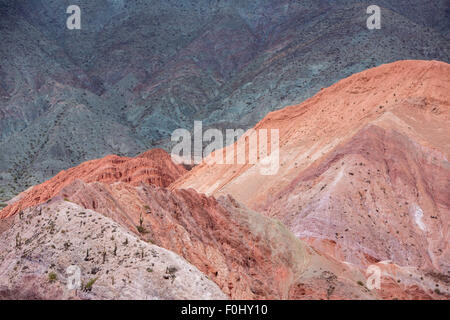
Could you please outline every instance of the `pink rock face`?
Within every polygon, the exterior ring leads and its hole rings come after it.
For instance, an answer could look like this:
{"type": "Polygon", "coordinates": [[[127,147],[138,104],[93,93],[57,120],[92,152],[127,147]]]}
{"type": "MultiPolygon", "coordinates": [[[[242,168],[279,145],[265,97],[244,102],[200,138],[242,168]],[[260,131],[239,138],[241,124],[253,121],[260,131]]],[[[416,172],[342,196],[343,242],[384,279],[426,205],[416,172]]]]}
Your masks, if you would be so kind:
{"type": "Polygon", "coordinates": [[[118,182],[122,182],[133,185],[137,185],[144,183],[165,187],[174,181],[186,172],[185,168],[172,162],[170,155],[161,149],[153,149],[133,158],[122,157],[111,155],[104,158],[86,162],[74,168],[61,172],[53,178],[40,185],[34,187],[20,195],[18,201],[14,202],[5,208],[0,213],[0,218],[4,218],[15,214],[27,208],[44,202],[50,199],[60,192],[64,187],[69,185],[78,179],[87,182],[98,181],[109,183],[118,182]]]}
{"type": "Polygon", "coordinates": [[[449,209],[447,202],[450,197],[447,178],[449,170],[441,165],[441,160],[429,161],[431,150],[419,147],[406,137],[394,130],[371,126],[357,133],[354,138],[333,152],[316,166],[312,166],[298,175],[287,188],[277,194],[274,201],[268,205],[267,214],[279,218],[300,238],[328,239],[336,242],[341,247],[340,258],[346,261],[367,266],[377,261],[390,260],[400,265],[420,267],[426,269],[435,269],[445,273],[450,267],[450,254],[448,246],[448,229],[449,209]]]}
{"type": "Polygon", "coordinates": [[[277,174],[263,177],[254,165],[215,165],[201,164],[175,182],[170,188],[192,188],[211,195],[229,194],[252,208],[279,219],[298,237],[307,239],[335,257],[362,267],[377,261],[390,260],[400,265],[419,267],[447,274],[450,270],[449,228],[450,214],[450,142],[450,64],[433,61],[402,61],[385,65],[356,74],[320,92],[312,98],[299,105],[286,108],[269,114],[255,128],[279,129],[280,135],[280,168],[277,174]],[[330,248],[330,241],[337,245],[330,248]]]}

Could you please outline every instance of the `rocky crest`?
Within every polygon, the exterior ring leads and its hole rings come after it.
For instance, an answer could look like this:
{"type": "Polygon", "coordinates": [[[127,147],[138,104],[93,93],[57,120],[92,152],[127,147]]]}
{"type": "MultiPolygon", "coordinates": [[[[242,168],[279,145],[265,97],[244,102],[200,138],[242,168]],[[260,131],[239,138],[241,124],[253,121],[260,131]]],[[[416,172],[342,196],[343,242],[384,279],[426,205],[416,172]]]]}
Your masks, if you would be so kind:
{"type": "Polygon", "coordinates": [[[187,171],[183,166],[175,164],[168,153],[161,149],[153,149],[142,154],[134,158],[121,157],[113,155],[100,159],[89,161],[69,170],[61,172],[52,179],[40,185],[34,187],[24,192],[17,197],[17,201],[14,201],[0,212],[0,218],[11,216],[26,208],[42,203],[50,199],[59,193],[65,187],[77,180],[81,180],[87,182],[93,182],[93,181],[110,183],[117,182],[123,182],[133,185],[138,185],[145,183],[163,187],[168,186],[187,171]]]}

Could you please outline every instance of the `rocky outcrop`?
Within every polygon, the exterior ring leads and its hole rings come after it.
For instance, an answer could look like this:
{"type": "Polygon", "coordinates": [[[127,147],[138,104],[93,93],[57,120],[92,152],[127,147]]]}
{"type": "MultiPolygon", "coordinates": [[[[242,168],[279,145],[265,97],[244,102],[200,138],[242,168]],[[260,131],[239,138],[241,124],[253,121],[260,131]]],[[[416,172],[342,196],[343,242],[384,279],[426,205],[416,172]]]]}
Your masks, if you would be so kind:
{"type": "Polygon", "coordinates": [[[21,215],[16,215],[11,227],[0,233],[0,299],[131,299],[135,300],[148,299],[225,299],[228,298],[218,287],[195,267],[174,253],[143,241],[120,225],[98,213],[63,200],[56,200],[49,203],[25,210],[21,215]],[[76,279],[78,274],[80,280],[78,287],[76,279]]]}

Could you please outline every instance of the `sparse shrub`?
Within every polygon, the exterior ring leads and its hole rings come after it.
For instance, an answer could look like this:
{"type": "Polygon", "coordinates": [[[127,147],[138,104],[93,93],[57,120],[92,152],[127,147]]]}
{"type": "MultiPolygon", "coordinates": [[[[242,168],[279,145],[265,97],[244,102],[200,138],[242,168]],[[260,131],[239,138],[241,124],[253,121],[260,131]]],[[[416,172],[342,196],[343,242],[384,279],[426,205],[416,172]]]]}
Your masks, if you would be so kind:
{"type": "Polygon", "coordinates": [[[137,229],[139,233],[143,234],[147,233],[146,229],[142,226],[137,226],[137,229]]]}
{"type": "Polygon", "coordinates": [[[87,291],[91,291],[94,284],[97,280],[97,278],[92,278],[94,279],[89,280],[87,284],[84,286],[84,290],[87,291]]]}
{"type": "Polygon", "coordinates": [[[22,244],[22,240],[19,232],[18,234],[17,232],[16,237],[16,248],[20,248],[22,244]]]}
{"type": "Polygon", "coordinates": [[[146,233],[147,232],[143,225],[144,220],[141,212],[140,216],[139,225],[137,228],[138,232],[142,234],[146,233]]]}
{"type": "Polygon", "coordinates": [[[48,278],[49,282],[55,282],[57,279],[57,274],[55,272],[51,272],[48,274],[48,278]]]}
{"type": "Polygon", "coordinates": [[[176,267],[172,266],[170,268],[169,266],[166,270],[166,273],[171,274],[175,274],[178,270],[176,267]]]}
{"type": "Polygon", "coordinates": [[[70,241],[68,241],[64,243],[64,249],[67,251],[70,247],[72,244],[71,245],[70,241]]]}
{"type": "Polygon", "coordinates": [[[172,266],[166,268],[166,274],[162,277],[165,279],[171,279],[173,284],[176,277],[175,273],[179,270],[176,267],[172,266]]]}

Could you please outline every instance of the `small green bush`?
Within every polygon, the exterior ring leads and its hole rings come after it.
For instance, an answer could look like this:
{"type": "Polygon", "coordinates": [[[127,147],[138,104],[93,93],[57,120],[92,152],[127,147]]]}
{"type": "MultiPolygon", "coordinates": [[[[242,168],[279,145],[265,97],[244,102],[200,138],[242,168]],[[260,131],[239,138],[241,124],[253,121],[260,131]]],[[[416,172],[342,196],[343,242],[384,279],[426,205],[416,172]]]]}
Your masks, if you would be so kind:
{"type": "Polygon", "coordinates": [[[57,280],[57,274],[55,272],[51,272],[48,274],[48,278],[49,282],[53,282],[57,280]]]}
{"type": "Polygon", "coordinates": [[[86,291],[90,291],[92,288],[92,287],[97,280],[97,278],[92,278],[94,279],[89,280],[87,284],[85,285],[85,289],[86,291]]]}
{"type": "Polygon", "coordinates": [[[137,226],[137,229],[139,233],[143,234],[147,233],[147,230],[142,226],[137,226]]]}

